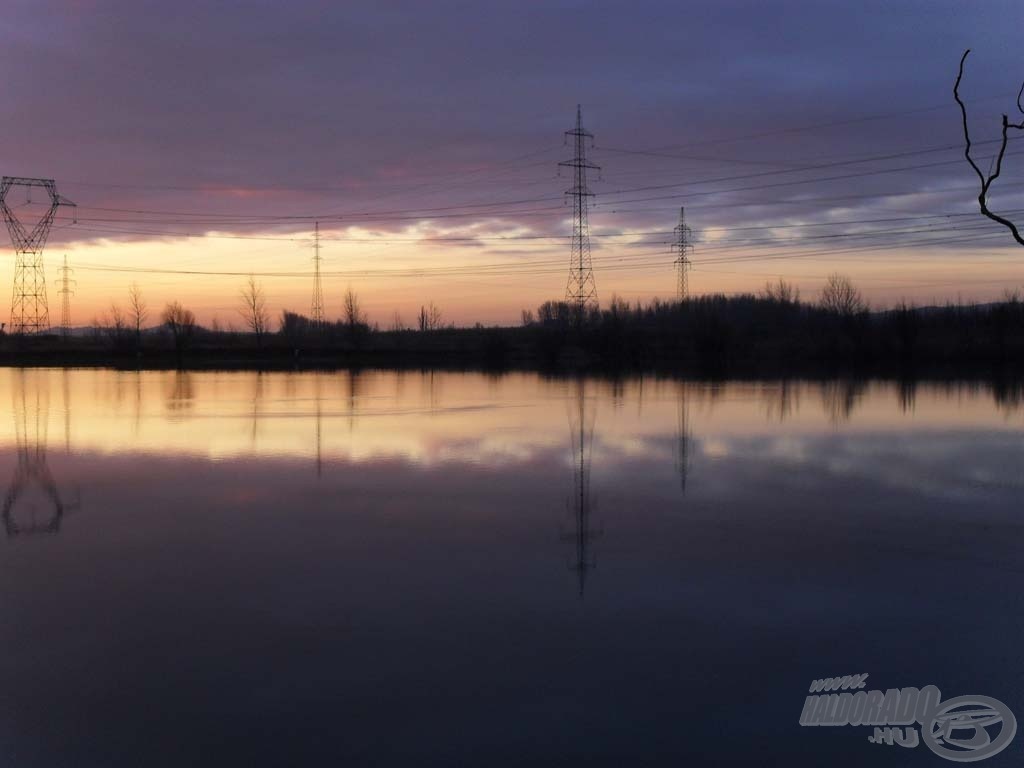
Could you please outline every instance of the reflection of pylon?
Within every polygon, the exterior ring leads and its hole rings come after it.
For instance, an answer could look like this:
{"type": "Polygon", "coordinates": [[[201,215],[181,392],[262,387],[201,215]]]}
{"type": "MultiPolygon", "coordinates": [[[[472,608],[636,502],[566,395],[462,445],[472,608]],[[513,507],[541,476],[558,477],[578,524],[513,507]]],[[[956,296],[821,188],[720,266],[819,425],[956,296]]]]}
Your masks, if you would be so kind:
{"type": "Polygon", "coordinates": [[[315,408],[316,406],[315,417],[316,460],[316,474],[319,479],[322,474],[322,423],[320,378],[319,374],[314,374],[315,408]]]}
{"type": "Polygon", "coordinates": [[[33,412],[30,417],[24,371],[19,371],[13,393],[13,399],[18,460],[14,475],[3,502],[2,516],[7,536],[55,533],[59,530],[64,514],[77,508],[79,504],[65,504],[62,500],[47,462],[46,451],[49,413],[48,406],[48,389],[42,388],[48,385],[37,381],[34,388],[35,400],[33,412]],[[37,521],[34,508],[30,508],[30,518],[27,522],[18,520],[15,514],[18,504],[32,486],[41,490],[51,508],[41,522],[37,521]]]}
{"type": "Polygon", "coordinates": [[[73,202],[57,194],[55,182],[51,179],[45,179],[3,176],[0,180],[0,206],[15,249],[15,261],[11,311],[11,332],[19,334],[44,332],[50,330],[43,258],[43,250],[49,235],[56,211],[59,206],[75,206],[73,202]],[[7,203],[7,194],[12,186],[25,186],[30,195],[33,187],[41,187],[49,196],[49,208],[31,229],[27,230],[7,203]]]}
{"type": "Polygon", "coordinates": [[[676,469],[680,479],[681,491],[685,495],[688,477],[690,444],[692,437],[689,427],[688,410],[686,399],[686,382],[679,382],[677,437],[675,455],[676,469]]]}
{"type": "Polygon", "coordinates": [[[587,407],[584,384],[582,379],[577,382],[576,409],[570,409],[569,418],[573,457],[574,491],[570,501],[574,522],[574,532],[566,536],[574,542],[574,562],[569,566],[577,573],[579,596],[583,597],[588,572],[597,565],[590,550],[590,543],[601,535],[600,531],[591,529],[590,515],[592,507],[590,484],[592,449],[594,427],[596,416],[593,407],[587,407]]]}

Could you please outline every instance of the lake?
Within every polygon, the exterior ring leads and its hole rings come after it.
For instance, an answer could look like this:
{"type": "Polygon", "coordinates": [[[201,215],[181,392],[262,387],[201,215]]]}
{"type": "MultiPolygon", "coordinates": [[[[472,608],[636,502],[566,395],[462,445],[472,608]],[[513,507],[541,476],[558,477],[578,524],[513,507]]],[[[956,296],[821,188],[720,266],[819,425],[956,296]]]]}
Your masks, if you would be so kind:
{"type": "MultiPolygon", "coordinates": [[[[604,379],[432,372],[252,373],[0,369],[0,480],[7,482],[0,547],[0,756],[10,766],[495,765],[944,765],[925,743],[913,748],[869,742],[871,726],[803,727],[799,723],[812,680],[869,673],[865,690],[937,685],[943,697],[990,696],[1024,717],[1022,574],[1024,570],[1024,415],[1019,390],[974,383],[912,384],[873,381],[700,383],[650,378],[604,379]]],[[[1018,765],[1024,752],[1022,735],[984,765],[1018,765]]]]}

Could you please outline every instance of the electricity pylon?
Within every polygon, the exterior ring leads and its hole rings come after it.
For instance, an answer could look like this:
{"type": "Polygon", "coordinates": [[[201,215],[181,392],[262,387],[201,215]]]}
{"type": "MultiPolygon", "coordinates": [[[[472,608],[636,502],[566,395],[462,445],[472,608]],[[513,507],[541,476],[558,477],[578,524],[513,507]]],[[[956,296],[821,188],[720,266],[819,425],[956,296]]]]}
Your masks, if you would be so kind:
{"type": "Polygon", "coordinates": [[[11,311],[11,332],[18,334],[45,332],[49,330],[48,306],[42,253],[49,235],[57,208],[61,206],[76,206],[73,202],[57,194],[54,179],[45,179],[3,176],[0,180],[0,206],[15,249],[15,264],[11,311]],[[26,186],[29,195],[33,187],[42,187],[49,196],[49,208],[31,229],[27,230],[7,204],[7,195],[12,186],[26,186]]]}
{"type": "Polygon", "coordinates": [[[61,276],[56,282],[59,287],[57,292],[61,295],[61,323],[60,327],[62,336],[66,338],[70,335],[71,322],[70,315],[70,296],[74,294],[74,286],[77,282],[69,277],[73,271],[68,264],[67,256],[65,255],[63,261],[63,265],[60,270],[61,276]]]}
{"type": "Polygon", "coordinates": [[[321,264],[319,226],[318,222],[315,222],[314,241],[314,282],[313,295],[311,309],[311,318],[313,323],[320,328],[324,323],[324,313],[323,296],[320,269],[321,264]]]}
{"type": "Polygon", "coordinates": [[[586,170],[600,170],[598,166],[586,159],[586,139],[593,140],[593,135],[585,130],[582,125],[581,110],[578,104],[576,125],[574,129],[564,132],[567,137],[572,137],[575,149],[573,159],[560,162],[558,166],[571,168],[573,172],[573,186],[564,193],[573,199],[573,228],[569,274],[566,290],[566,302],[575,313],[577,323],[582,323],[587,309],[598,307],[598,297],[592,268],[587,211],[588,199],[593,196],[587,185],[586,170]]]}
{"type": "Polygon", "coordinates": [[[674,229],[676,240],[674,245],[677,257],[675,262],[678,272],[677,298],[681,303],[688,298],[688,273],[691,265],[690,256],[693,249],[691,228],[685,222],[685,208],[681,207],[679,223],[674,229]]]}

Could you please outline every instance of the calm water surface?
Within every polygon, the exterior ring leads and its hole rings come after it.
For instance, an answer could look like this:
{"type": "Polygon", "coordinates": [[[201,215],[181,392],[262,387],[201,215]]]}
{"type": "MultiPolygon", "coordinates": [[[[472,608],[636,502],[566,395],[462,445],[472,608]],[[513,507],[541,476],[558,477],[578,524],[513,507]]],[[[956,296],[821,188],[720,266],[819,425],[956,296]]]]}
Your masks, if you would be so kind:
{"type": "MultiPolygon", "coordinates": [[[[0,479],[7,483],[0,563],[0,763],[13,766],[358,765],[945,765],[927,749],[868,744],[869,727],[807,728],[797,724],[811,679],[868,672],[868,688],[938,685],[945,699],[968,693],[996,697],[1023,719],[1024,415],[1018,399],[975,385],[901,387],[886,383],[683,383],[667,380],[553,380],[531,375],[376,372],[305,374],[0,370],[0,479]]],[[[1020,765],[1023,735],[984,766],[1020,765]]]]}

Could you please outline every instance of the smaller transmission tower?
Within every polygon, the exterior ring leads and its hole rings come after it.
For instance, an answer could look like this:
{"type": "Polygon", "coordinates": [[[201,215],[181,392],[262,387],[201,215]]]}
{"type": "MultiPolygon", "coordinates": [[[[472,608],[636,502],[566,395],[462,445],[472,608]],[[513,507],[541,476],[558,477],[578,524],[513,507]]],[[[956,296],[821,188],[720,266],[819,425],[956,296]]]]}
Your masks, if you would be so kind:
{"type": "Polygon", "coordinates": [[[693,250],[692,239],[692,229],[686,224],[685,215],[685,208],[681,207],[679,224],[674,229],[676,237],[675,248],[677,257],[675,261],[678,271],[677,297],[680,303],[688,299],[688,273],[691,265],[690,256],[693,250]]]}
{"type": "Polygon", "coordinates": [[[320,267],[321,263],[320,247],[319,224],[315,221],[314,242],[314,284],[311,311],[311,318],[314,324],[319,327],[324,325],[324,311],[323,296],[320,267]]]}
{"type": "Polygon", "coordinates": [[[70,276],[73,271],[68,264],[67,256],[65,255],[63,259],[63,264],[60,270],[62,276],[57,280],[58,292],[61,296],[61,335],[66,338],[70,335],[71,322],[70,309],[70,296],[74,294],[74,286],[76,282],[70,276]]]}
{"type": "Polygon", "coordinates": [[[58,206],[75,206],[73,202],[59,195],[54,180],[48,179],[3,176],[0,180],[0,206],[15,249],[15,261],[11,311],[11,332],[17,334],[44,332],[50,330],[43,259],[42,255],[58,206]],[[25,187],[29,195],[33,187],[42,187],[49,197],[49,207],[38,221],[28,230],[7,204],[7,195],[13,185],[25,187]]]}
{"type": "Polygon", "coordinates": [[[598,306],[598,299],[592,267],[587,210],[589,203],[587,199],[594,196],[587,186],[586,171],[601,169],[586,158],[586,140],[593,140],[593,135],[582,127],[581,109],[578,104],[575,128],[565,132],[566,137],[572,137],[575,149],[573,159],[559,163],[560,167],[572,168],[574,184],[565,194],[573,198],[573,229],[569,275],[566,288],[566,302],[574,310],[576,323],[582,323],[587,309],[598,306]]]}

